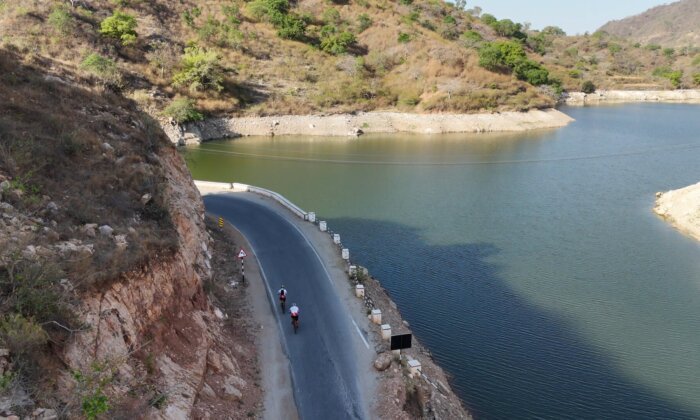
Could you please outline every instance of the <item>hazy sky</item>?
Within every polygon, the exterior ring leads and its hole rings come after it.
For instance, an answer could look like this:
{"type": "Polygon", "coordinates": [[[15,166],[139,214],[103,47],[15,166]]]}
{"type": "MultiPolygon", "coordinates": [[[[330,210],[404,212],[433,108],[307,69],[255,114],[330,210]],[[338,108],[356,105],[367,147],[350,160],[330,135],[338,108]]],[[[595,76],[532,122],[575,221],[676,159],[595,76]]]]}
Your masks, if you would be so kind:
{"type": "Polygon", "coordinates": [[[500,19],[508,18],[516,22],[530,22],[533,29],[541,29],[548,25],[558,26],[570,35],[587,32],[591,33],[610,20],[619,19],[637,14],[657,5],[673,3],[669,0],[526,0],[467,0],[467,9],[477,6],[481,7],[484,13],[489,13],[500,19]]]}

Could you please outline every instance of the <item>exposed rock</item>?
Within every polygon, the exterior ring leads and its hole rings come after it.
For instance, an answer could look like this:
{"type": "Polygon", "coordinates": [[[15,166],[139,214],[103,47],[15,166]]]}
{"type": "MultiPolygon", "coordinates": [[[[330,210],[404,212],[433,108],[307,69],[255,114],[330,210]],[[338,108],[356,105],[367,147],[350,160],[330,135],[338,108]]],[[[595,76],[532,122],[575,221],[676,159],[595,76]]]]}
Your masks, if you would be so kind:
{"type": "Polygon", "coordinates": [[[96,237],[96,232],[97,224],[85,224],[82,228],[83,233],[84,233],[89,237],[93,238],[96,237]]]}
{"type": "Polygon", "coordinates": [[[32,420],[54,420],[58,418],[56,411],[52,409],[38,408],[32,412],[31,417],[32,420]]]}
{"type": "Polygon", "coordinates": [[[22,256],[26,259],[31,259],[29,260],[36,258],[36,249],[37,248],[32,245],[28,245],[22,252],[22,256]]]}
{"type": "Polygon", "coordinates": [[[387,353],[381,353],[374,362],[374,367],[379,371],[383,371],[387,369],[391,366],[392,360],[392,358],[391,354],[387,353]]]}
{"type": "Polygon", "coordinates": [[[205,397],[212,398],[216,398],[216,394],[214,390],[207,384],[205,383],[203,386],[201,392],[200,390],[200,395],[205,397]]]}
{"type": "Polygon", "coordinates": [[[125,235],[121,234],[123,235],[115,235],[114,238],[115,243],[117,247],[117,248],[122,250],[127,248],[128,247],[128,243],[125,235]]]}
{"type": "Polygon", "coordinates": [[[150,202],[152,198],[152,195],[147,193],[143,195],[140,200],[142,204],[144,206],[150,202]]]}
{"type": "Polygon", "coordinates": [[[112,147],[110,143],[104,142],[101,146],[102,151],[106,153],[110,153],[114,151],[113,145],[112,147]]]}
{"type": "Polygon", "coordinates": [[[224,397],[228,399],[239,400],[242,398],[242,394],[240,390],[239,390],[234,386],[230,384],[227,383],[222,386],[222,391],[224,395],[224,397]]]}
{"type": "Polygon", "coordinates": [[[234,386],[238,388],[243,389],[247,386],[247,382],[241,378],[235,375],[229,375],[226,379],[226,384],[234,386]]]}
{"type": "Polygon", "coordinates": [[[1,182],[0,183],[0,192],[3,192],[9,190],[10,186],[11,185],[9,181],[5,180],[1,182]]]}
{"type": "Polygon", "coordinates": [[[58,207],[56,203],[52,201],[47,204],[47,211],[48,209],[51,213],[55,213],[58,211],[58,207]]]}
{"type": "Polygon", "coordinates": [[[112,228],[108,225],[104,225],[99,227],[99,231],[101,235],[106,236],[111,236],[114,230],[113,228],[112,228]]]}
{"type": "Polygon", "coordinates": [[[223,370],[221,360],[219,354],[213,351],[208,352],[207,361],[207,366],[215,373],[219,373],[223,370]]]}

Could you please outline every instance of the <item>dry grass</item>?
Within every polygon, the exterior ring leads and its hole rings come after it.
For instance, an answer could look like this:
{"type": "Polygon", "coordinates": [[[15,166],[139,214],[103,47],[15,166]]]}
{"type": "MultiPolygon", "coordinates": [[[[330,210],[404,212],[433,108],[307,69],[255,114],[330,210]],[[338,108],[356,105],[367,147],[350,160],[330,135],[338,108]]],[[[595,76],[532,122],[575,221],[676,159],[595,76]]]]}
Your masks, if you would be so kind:
{"type": "MultiPolygon", "coordinates": [[[[245,2],[238,0],[125,2],[124,11],[137,16],[139,40],[133,47],[121,47],[100,37],[97,31],[100,22],[115,9],[114,1],[98,0],[90,2],[91,10],[69,9],[74,24],[68,36],[52,27],[48,18],[59,2],[41,2],[30,0],[19,0],[6,4],[0,11],[0,43],[18,50],[21,54],[55,58],[74,69],[89,52],[97,52],[116,61],[124,75],[126,91],[157,89],[160,95],[150,100],[141,95],[139,101],[153,112],[164,108],[175,95],[193,95],[200,108],[210,114],[232,113],[253,114],[332,112],[398,107],[407,110],[424,111],[414,99],[437,93],[452,94],[454,84],[465,90],[487,88],[493,78],[506,85],[519,83],[511,78],[493,74],[477,66],[476,50],[464,47],[459,40],[447,41],[440,34],[445,16],[450,15],[456,19],[454,30],[460,33],[472,26],[483,33],[485,40],[494,37],[490,30],[480,25],[476,19],[446,3],[434,0],[416,0],[411,6],[376,0],[370,0],[338,5],[318,0],[302,0],[295,5],[294,11],[312,16],[307,32],[312,37],[308,43],[280,39],[271,24],[254,22],[246,16],[245,2]],[[163,69],[149,64],[153,42],[159,40],[181,51],[191,40],[217,51],[226,70],[225,90],[220,93],[209,92],[194,94],[172,88],[169,81],[174,68],[163,69]],[[314,34],[318,34],[322,25],[324,10],[335,8],[340,14],[339,26],[356,32],[358,41],[350,56],[335,57],[322,52],[315,45],[314,34]],[[239,6],[242,38],[236,45],[222,45],[216,38],[200,39],[198,31],[211,18],[223,23],[226,18],[222,10],[223,4],[239,6]],[[349,74],[343,62],[363,57],[367,71],[358,76],[349,74]],[[194,28],[185,24],[182,14],[197,5],[202,13],[194,19],[194,28]],[[358,33],[358,16],[365,13],[374,21],[365,31],[358,33]],[[404,45],[397,40],[399,32],[410,34],[411,41],[404,45]],[[423,22],[431,22],[436,31],[428,30],[423,22]],[[418,17],[415,22],[406,18],[412,13],[418,17]],[[409,85],[410,93],[402,92],[409,85]]],[[[438,107],[443,110],[459,112],[479,110],[478,102],[470,103],[466,101],[448,101],[438,107]]],[[[526,108],[529,103],[499,95],[498,109],[526,108]]],[[[534,96],[539,94],[534,87],[527,86],[534,96]]]]}

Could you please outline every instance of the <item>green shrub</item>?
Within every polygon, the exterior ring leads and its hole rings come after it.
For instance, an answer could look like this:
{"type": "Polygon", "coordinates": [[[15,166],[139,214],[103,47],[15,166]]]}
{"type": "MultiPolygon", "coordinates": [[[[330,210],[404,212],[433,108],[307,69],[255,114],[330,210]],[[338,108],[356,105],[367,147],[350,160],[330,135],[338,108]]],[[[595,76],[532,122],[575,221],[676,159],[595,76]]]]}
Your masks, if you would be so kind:
{"type": "Polygon", "coordinates": [[[277,28],[277,34],[282,38],[302,41],[305,38],[306,22],[298,16],[293,14],[288,14],[282,16],[279,20],[275,20],[274,24],[277,28]]]}
{"type": "Polygon", "coordinates": [[[456,25],[457,21],[456,20],[453,16],[449,15],[446,15],[443,19],[443,23],[445,24],[452,25],[456,25]]]}
{"type": "Polygon", "coordinates": [[[247,8],[252,17],[258,20],[261,20],[265,17],[272,20],[275,15],[279,14],[286,15],[289,11],[290,6],[288,0],[254,0],[247,4],[247,8]]]}
{"type": "Polygon", "coordinates": [[[577,79],[581,78],[582,74],[583,73],[579,70],[577,69],[573,69],[569,71],[569,76],[572,78],[577,79]]]}
{"type": "Polygon", "coordinates": [[[410,42],[411,38],[410,34],[406,33],[400,32],[397,39],[399,43],[406,43],[410,42]]]}
{"type": "Polygon", "coordinates": [[[469,46],[469,47],[478,45],[483,39],[480,33],[477,32],[473,30],[468,30],[462,34],[462,38],[465,42],[465,45],[469,46]]]}
{"type": "Polygon", "coordinates": [[[645,49],[651,51],[656,51],[661,49],[661,46],[656,44],[649,44],[645,46],[645,49]]]}
{"type": "Polygon", "coordinates": [[[400,4],[405,5],[411,5],[413,2],[413,0],[399,0],[400,4]]]}
{"type": "Polygon", "coordinates": [[[334,26],[326,25],[320,31],[321,39],[320,46],[323,51],[335,55],[340,55],[345,54],[350,46],[356,42],[355,36],[351,33],[347,31],[338,32],[334,26]]]}
{"type": "Polygon", "coordinates": [[[26,318],[19,314],[6,315],[6,316],[0,320],[0,341],[5,344],[13,355],[20,357],[28,355],[36,351],[48,343],[48,336],[42,327],[37,324],[32,320],[26,318]]]}
{"type": "Polygon", "coordinates": [[[587,94],[591,94],[595,92],[596,91],[596,87],[594,83],[592,81],[588,80],[582,83],[581,88],[582,92],[587,94]]]}
{"type": "Polygon", "coordinates": [[[479,50],[479,65],[491,71],[506,73],[512,71],[516,64],[521,61],[526,59],[526,55],[522,45],[514,41],[496,41],[492,42],[484,43],[479,50]]]}
{"type": "Polygon", "coordinates": [[[194,28],[195,24],[194,23],[195,18],[199,17],[201,14],[201,10],[199,7],[195,7],[190,10],[186,10],[181,14],[182,18],[185,22],[186,25],[191,28],[194,28]]]}
{"type": "Polygon", "coordinates": [[[55,31],[62,35],[67,35],[73,32],[75,27],[75,23],[73,17],[65,7],[60,6],[53,9],[53,11],[49,14],[48,19],[48,23],[53,27],[55,31]]]}
{"type": "Polygon", "coordinates": [[[695,73],[693,76],[693,81],[696,85],[700,85],[700,73],[695,73]]]}
{"type": "Polygon", "coordinates": [[[482,22],[487,25],[491,26],[495,24],[495,23],[499,21],[493,15],[486,13],[481,16],[481,18],[482,22]]]}
{"type": "Polygon", "coordinates": [[[358,16],[358,32],[360,33],[364,31],[369,28],[372,24],[373,22],[371,18],[366,14],[363,13],[358,16]]]}
{"type": "Polygon", "coordinates": [[[90,53],[81,63],[81,68],[92,74],[105,84],[110,86],[121,87],[121,74],[118,69],[116,63],[112,60],[95,53],[90,53]]]}
{"type": "Polygon", "coordinates": [[[526,81],[534,85],[540,85],[549,83],[549,75],[548,71],[535,61],[528,59],[521,44],[515,41],[494,41],[496,42],[485,43],[479,50],[479,65],[489,70],[504,73],[508,73],[513,72],[518,79],[526,81]]]}
{"type": "Polygon", "coordinates": [[[331,8],[326,8],[323,13],[322,16],[323,21],[327,24],[339,24],[341,21],[341,17],[339,12],[337,9],[330,7],[331,8]]]}
{"type": "Polygon", "coordinates": [[[232,25],[237,28],[241,22],[240,15],[240,11],[238,6],[234,4],[228,5],[222,5],[222,11],[228,23],[232,25]]]}
{"type": "Polygon", "coordinates": [[[168,105],[162,113],[166,116],[172,118],[179,124],[194,121],[199,121],[204,119],[203,114],[198,111],[195,106],[195,102],[189,98],[179,98],[172,101],[170,105],[168,105]]]}
{"type": "Polygon", "coordinates": [[[115,11],[113,15],[105,19],[101,22],[99,32],[103,35],[112,38],[119,39],[123,46],[135,43],[137,36],[136,30],[137,24],[136,20],[133,16],[117,11],[115,11]]]}
{"type": "Polygon", "coordinates": [[[618,44],[614,43],[610,43],[609,45],[608,43],[608,49],[610,52],[610,53],[614,55],[622,51],[622,47],[618,44]]]}
{"type": "Polygon", "coordinates": [[[173,86],[178,87],[186,86],[191,91],[216,90],[217,92],[223,90],[223,70],[220,64],[220,57],[216,53],[194,45],[186,48],[180,64],[181,70],[173,76],[173,86]]]}
{"type": "Polygon", "coordinates": [[[669,80],[674,88],[677,89],[681,87],[681,82],[683,74],[683,70],[673,70],[669,67],[658,67],[652,72],[653,76],[665,78],[669,80]]]}
{"type": "Polygon", "coordinates": [[[664,48],[663,51],[663,53],[665,57],[670,59],[671,58],[674,56],[675,52],[674,48],[664,48]]]}

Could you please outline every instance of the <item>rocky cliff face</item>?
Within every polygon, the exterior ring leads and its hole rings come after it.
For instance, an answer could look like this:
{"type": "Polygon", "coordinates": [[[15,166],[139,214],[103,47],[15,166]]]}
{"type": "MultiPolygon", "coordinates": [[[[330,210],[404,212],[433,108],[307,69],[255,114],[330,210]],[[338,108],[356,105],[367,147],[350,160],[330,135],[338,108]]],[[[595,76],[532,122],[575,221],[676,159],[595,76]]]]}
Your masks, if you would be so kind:
{"type": "Polygon", "coordinates": [[[83,297],[80,307],[81,317],[93,327],[88,331],[75,337],[65,351],[66,360],[72,368],[87,372],[96,359],[117,369],[122,380],[127,383],[143,374],[141,364],[128,361],[148,344],[149,339],[161,342],[159,353],[152,356],[157,376],[161,377],[161,392],[169,396],[166,409],[160,411],[152,407],[150,411],[155,417],[174,418],[186,418],[194,405],[194,400],[200,390],[206,368],[207,353],[212,344],[212,339],[209,335],[208,322],[214,317],[202,288],[202,280],[210,275],[209,239],[204,228],[202,202],[181,159],[173,149],[168,148],[160,156],[167,180],[165,195],[178,237],[178,247],[175,254],[162,260],[154,259],[142,268],[127,273],[107,290],[96,291],[83,297]],[[187,353],[177,352],[178,348],[187,348],[187,353]]]}
{"type": "Polygon", "coordinates": [[[249,365],[256,363],[247,342],[236,342],[224,322],[227,315],[213,306],[203,287],[212,277],[212,240],[205,226],[203,202],[181,157],[155,122],[122,96],[90,86],[78,76],[64,71],[59,77],[39,70],[55,64],[44,62],[22,63],[19,56],[0,49],[0,175],[0,416],[18,415],[34,418],[107,416],[111,418],[162,418],[173,419],[211,416],[256,408],[249,365]]]}

